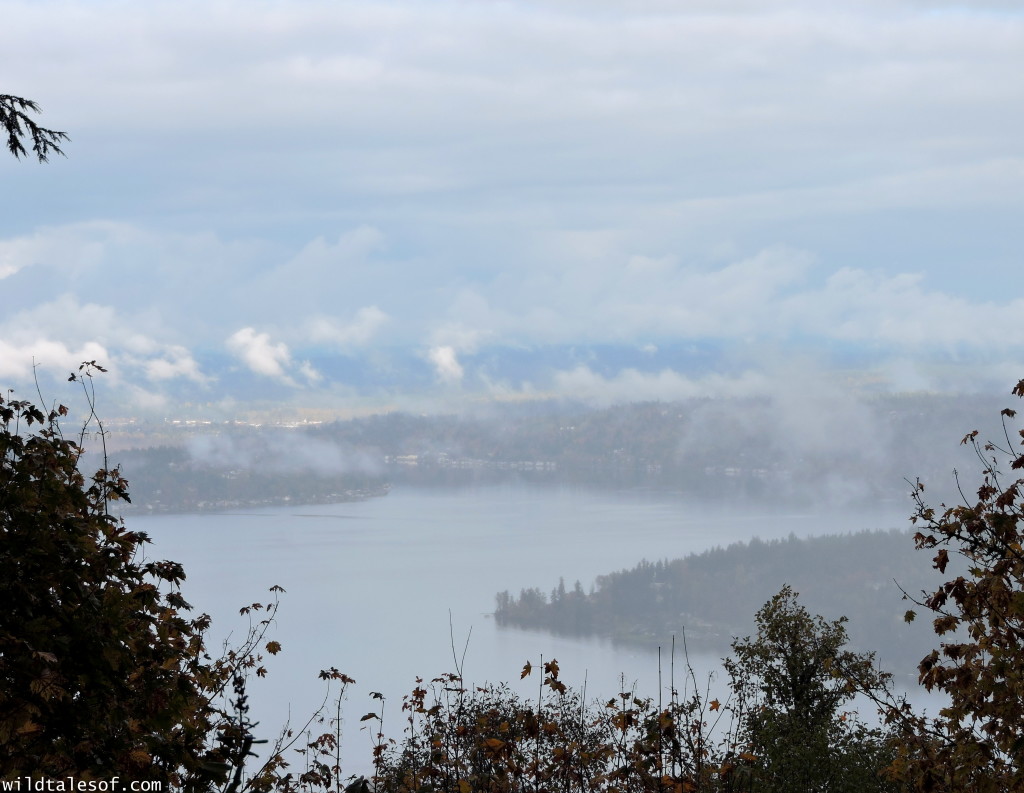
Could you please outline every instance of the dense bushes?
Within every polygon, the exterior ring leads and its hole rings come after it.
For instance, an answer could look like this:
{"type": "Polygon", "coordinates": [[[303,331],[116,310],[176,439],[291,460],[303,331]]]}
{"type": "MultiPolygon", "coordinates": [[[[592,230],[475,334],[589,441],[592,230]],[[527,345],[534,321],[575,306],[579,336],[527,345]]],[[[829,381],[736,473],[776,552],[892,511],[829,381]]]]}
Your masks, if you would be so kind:
{"type": "MultiPolygon", "coordinates": [[[[682,697],[672,685],[667,704],[626,691],[605,703],[589,703],[561,682],[557,661],[542,664],[537,699],[525,700],[503,686],[466,691],[454,674],[434,680],[430,691],[420,685],[404,703],[409,722],[403,741],[377,745],[377,789],[395,793],[432,790],[449,793],[543,791],[794,791],[894,791],[897,784],[883,775],[892,753],[886,732],[870,728],[840,707],[852,698],[858,685],[884,697],[886,679],[873,670],[871,657],[846,651],[843,625],[811,618],[786,588],[758,613],[758,635],[734,643],[735,658],[728,664],[731,694],[723,703],[698,686],[690,671],[690,694],[682,697]]],[[[527,663],[523,677],[536,671],[527,663]]]]}
{"type": "Polygon", "coordinates": [[[187,605],[176,590],[185,573],[177,563],[136,561],[145,536],[129,530],[107,510],[108,501],[126,498],[126,484],[117,470],[99,470],[88,483],[77,468],[82,447],[62,437],[57,419],[66,412],[62,407],[46,415],[27,402],[0,400],[0,570],[0,701],[0,773],[5,777],[82,775],[141,774],[187,788],[218,778],[230,748],[206,745],[219,720],[210,700],[228,670],[216,670],[204,662],[202,638],[207,621],[183,617],[187,605]]]}
{"type": "MultiPolygon", "coordinates": [[[[186,576],[179,563],[142,560],[146,534],[130,531],[108,508],[110,502],[128,499],[127,484],[117,469],[103,468],[87,480],[78,468],[83,446],[63,437],[58,419],[68,412],[62,406],[46,414],[29,402],[0,398],[0,661],[0,779],[22,778],[108,780],[116,776],[162,783],[163,790],[239,789],[255,738],[247,716],[247,676],[264,674],[261,651],[278,652],[278,643],[263,641],[277,606],[253,604],[243,609],[252,619],[241,643],[215,658],[208,654],[205,638],[209,617],[192,616],[177,587],[186,576]]],[[[286,775],[280,755],[287,738],[271,752],[267,765],[248,781],[266,786],[286,775]]],[[[324,678],[348,680],[333,669],[324,678]]]]}

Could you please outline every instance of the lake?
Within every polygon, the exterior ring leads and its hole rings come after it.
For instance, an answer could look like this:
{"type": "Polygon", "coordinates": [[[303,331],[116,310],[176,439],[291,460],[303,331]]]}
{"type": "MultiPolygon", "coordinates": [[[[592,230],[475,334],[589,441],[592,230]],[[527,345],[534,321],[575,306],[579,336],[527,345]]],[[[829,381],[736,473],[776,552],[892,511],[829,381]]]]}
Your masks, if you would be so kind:
{"type": "MultiPolygon", "coordinates": [[[[317,671],[334,666],[358,682],[347,691],[344,726],[347,773],[364,773],[369,767],[370,736],[358,719],[378,705],[369,692],[382,692],[388,702],[383,732],[400,738],[399,704],[419,676],[429,679],[454,669],[453,640],[468,683],[514,681],[518,690],[535,693],[538,680],[518,681],[523,663],[557,658],[565,683],[579,687],[586,677],[587,696],[610,698],[625,683],[644,695],[657,696],[658,664],[656,651],[621,647],[596,638],[564,638],[536,632],[498,628],[491,617],[496,592],[536,586],[550,592],[562,576],[569,587],[578,579],[588,591],[595,576],[648,560],[671,558],[757,536],[765,539],[906,526],[906,514],[842,515],[825,511],[789,512],[694,504],[667,493],[510,485],[456,489],[428,489],[396,486],[387,497],[336,505],[292,506],[226,513],[128,517],[128,526],[147,532],[153,541],[146,556],[183,562],[188,576],[182,591],[197,611],[212,615],[211,647],[215,649],[231,631],[240,639],[247,624],[237,609],[255,601],[266,602],[271,584],[286,589],[271,637],[283,644],[283,652],[268,661],[269,678],[252,682],[250,693],[264,736],[272,738],[291,713],[293,726],[324,698],[317,671]]],[[[699,679],[718,668],[718,656],[692,655],[699,679]]],[[[663,684],[668,685],[668,647],[671,637],[665,637],[663,684]]],[[[676,655],[677,688],[682,660],[676,655]]]]}

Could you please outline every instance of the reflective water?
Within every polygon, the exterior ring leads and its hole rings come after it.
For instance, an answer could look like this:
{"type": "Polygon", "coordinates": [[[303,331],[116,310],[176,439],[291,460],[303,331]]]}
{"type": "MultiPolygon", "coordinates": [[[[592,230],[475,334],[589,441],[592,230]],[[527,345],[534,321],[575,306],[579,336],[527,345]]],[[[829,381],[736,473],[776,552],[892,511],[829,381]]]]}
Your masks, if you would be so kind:
{"type": "MultiPolygon", "coordinates": [[[[641,559],[672,558],[750,537],[768,538],[904,525],[905,515],[845,516],[826,513],[785,514],[693,505],[665,494],[508,486],[453,490],[395,488],[388,496],[359,503],[271,508],[235,513],[133,517],[129,525],[151,534],[150,557],[182,561],[189,576],[183,591],[196,608],[215,617],[211,638],[217,643],[232,630],[239,639],[247,623],[237,614],[240,606],[267,599],[271,584],[286,589],[273,635],[285,649],[268,663],[269,678],[254,683],[251,692],[256,714],[270,738],[291,712],[293,724],[321,702],[324,689],[316,674],[333,665],[358,681],[347,693],[345,729],[348,770],[361,773],[368,766],[370,735],[360,729],[359,717],[377,706],[369,692],[381,692],[386,696],[385,733],[400,735],[397,706],[418,675],[428,679],[454,669],[453,642],[468,682],[511,680],[535,693],[537,679],[517,683],[523,663],[558,658],[565,682],[579,686],[586,676],[587,696],[607,698],[620,690],[622,677],[640,693],[655,696],[658,689],[658,659],[654,651],[619,647],[599,639],[568,639],[530,631],[498,629],[490,616],[496,591],[538,586],[550,591],[563,576],[568,587],[578,578],[588,590],[596,575],[636,564],[641,559]]],[[[700,679],[717,667],[717,657],[691,656],[700,679]]],[[[662,682],[668,685],[668,636],[662,682]]]]}

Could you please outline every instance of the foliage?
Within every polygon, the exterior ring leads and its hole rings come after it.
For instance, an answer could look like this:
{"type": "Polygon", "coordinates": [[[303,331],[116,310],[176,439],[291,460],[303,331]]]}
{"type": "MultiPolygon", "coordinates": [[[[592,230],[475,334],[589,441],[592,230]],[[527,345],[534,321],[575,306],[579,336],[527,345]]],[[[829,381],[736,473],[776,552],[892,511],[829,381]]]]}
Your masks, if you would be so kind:
{"type": "MultiPolygon", "coordinates": [[[[920,681],[928,690],[946,692],[951,702],[932,723],[914,719],[896,707],[889,710],[892,721],[902,724],[907,735],[896,770],[919,790],[1024,791],[1024,734],[1020,728],[1024,705],[1024,561],[1022,525],[1024,518],[1024,478],[1008,480],[1004,471],[1017,472],[1024,468],[1024,455],[1017,452],[1008,423],[1016,412],[1002,410],[1004,443],[980,443],[977,430],[967,435],[962,443],[971,447],[983,465],[983,478],[974,501],[964,496],[962,504],[936,510],[924,503],[923,486],[918,481],[914,495],[916,502],[917,548],[936,550],[932,565],[944,574],[957,554],[966,561],[967,570],[923,597],[918,605],[932,611],[934,632],[947,640],[919,663],[920,681]]],[[[1024,379],[1012,391],[1017,397],[1024,397],[1024,379]]],[[[1024,429],[1015,434],[1024,439],[1024,429]]]]}
{"type": "MultiPolygon", "coordinates": [[[[719,720],[728,715],[719,702],[697,693],[683,701],[674,695],[666,707],[625,690],[605,704],[586,704],[583,696],[559,680],[559,665],[555,660],[540,663],[541,677],[535,702],[516,696],[506,685],[479,687],[467,692],[459,675],[451,674],[435,679],[428,689],[419,684],[402,705],[408,716],[405,737],[402,742],[377,743],[375,787],[381,792],[444,791],[448,793],[542,791],[669,791],[733,791],[739,776],[737,769],[755,758],[737,751],[726,735],[716,742],[712,737],[719,720]]],[[[531,676],[535,667],[527,662],[521,676],[531,676]]]]}
{"type": "Polygon", "coordinates": [[[845,618],[831,622],[810,615],[797,601],[796,595],[787,585],[757,613],[757,636],[733,642],[734,655],[725,662],[742,722],[740,737],[757,760],[748,771],[752,787],[781,793],[811,791],[882,791],[894,787],[880,776],[891,758],[886,736],[878,729],[870,729],[851,712],[841,710],[856,694],[851,678],[870,691],[885,691],[889,675],[875,671],[872,654],[858,654],[846,649],[845,618]]]}
{"type": "MultiPolygon", "coordinates": [[[[586,703],[584,696],[562,684],[556,660],[538,665],[542,672],[536,700],[525,700],[501,685],[466,690],[457,674],[434,679],[429,689],[419,684],[402,705],[408,719],[404,740],[387,742],[379,732],[376,753],[376,790],[390,793],[496,791],[663,791],[675,793],[750,791],[888,791],[896,786],[881,775],[891,759],[890,743],[881,729],[865,726],[847,706],[855,691],[844,675],[855,676],[861,685],[883,690],[888,677],[873,670],[872,657],[848,652],[843,621],[829,622],[809,616],[786,587],[758,612],[758,636],[734,642],[735,657],[726,661],[732,694],[723,702],[711,695],[711,680],[702,691],[687,663],[686,695],[680,696],[672,679],[668,704],[626,690],[606,703],[586,703]]],[[[527,662],[523,678],[536,669],[527,662]]]]}
{"type": "Polygon", "coordinates": [[[50,153],[64,154],[59,144],[70,139],[65,132],[48,129],[40,126],[25,111],[37,113],[41,112],[39,107],[34,101],[11,95],[0,95],[0,124],[7,136],[7,148],[16,159],[27,155],[23,140],[27,135],[31,142],[31,149],[39,162],[46,162],[50,153]]]}
{"type": "MultiPolygon", "coordinates": [[[[0,717],[0,777],[107,779],[117,775],[160,782],[165,790],[295,789],[284,754],[304,736],[285,730],[262,767],[247,776],[246,765],[257,742],[248,713],[248,676],[265,676],[262,652],[277,654],[281,645],[264,639],[277,611],[277,599],[266,606],[256,603],[241,610],[252,620],[241,643],[213,659],[204,640],[211,621],[205,614],[191,619],[179,586],[186,576],[179,563],[144,560],[145,533],[129,531],[108,504],[128,500],[127,484],[117,468],[103,468],[87,479],[79,469],[84,447],[64,437],[58,420],[69,412],[62,405],[45,414],[33,403],[0,397],[0,577],[0,717]]],[[[326,790],[340,781],[340,763],[330,760],[331,738],[322,736],[298,747],[326,790]]],[[[90,361],[72,378],[91,383],[92,370],[102,368],[90,361]]],[[[352,682],[334,668],[320,674],[327,681],[352,682]]],[[[322,707],[305,726],[322,719],[322,707]]]]}
{"type": "Polygon", "coordinates": [[[146,536],[128,530],[106,510],[109,501],[127,498],[126,484],[117,469],[100,469],[88,483],[77,466],[83,448],[63,438],[57,419],[68,411],[62,406],[46,415],[29,402],[0,399],[0,558],[5,574],[0,582],[0,697],[0,772],[5,776],[36,774],[57,776],[68,773],[146,773],[162,780],[212,780],[222,773],[214,764],[224,757],[206,749],[205,741],[216,720],[204,688],[215,685],[202,661],[202,637],[206,619],[186,620],[181,612],[188,607],[176,588],[185,575],[180,566],[169,562],[139,563],[135,558],[146,536]]]}

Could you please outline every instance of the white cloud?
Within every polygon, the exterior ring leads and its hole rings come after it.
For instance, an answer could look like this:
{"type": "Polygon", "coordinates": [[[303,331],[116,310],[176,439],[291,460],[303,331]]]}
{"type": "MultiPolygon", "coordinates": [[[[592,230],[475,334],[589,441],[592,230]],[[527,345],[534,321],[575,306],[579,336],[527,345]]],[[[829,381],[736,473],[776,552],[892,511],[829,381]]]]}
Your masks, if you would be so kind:
{"type": "Polygon", "coordinates": [[[25,338],[19,342],[13,342],[0,338],[0,377],[10,381],[26,382],[32,379],[35,367],[59,376],[75,371],[82,362],[94,360],[106,367],[110,362],[110,354],[106,348],[95,342],[86,342],[77,347],[70,347],[62,342],[44,338],[25,338]]]}
{"type": "Polygon", "coordinates": [[[328,343],[343,350],[367,345],[375,335],[389,320],[389,316],[375,305],[359,308],[351,322],[344,323],[333,317],[320,316],[311,319],[308,325],[308,339],[314,343],[328,343]]]}
{"type": "MultiPolygon", "coordinates": [[[[693,337],[744,347],[753,341],[835,343],[913,360],[934,351],[1015,351],[1024,346],[1024,304],[1019,291],[1020,216],[1024,207],[1024,17],[1010,4],[782,0],[673,3],[663,0],[555,0],[549,3],[347,2],[135,4],[69,0],[55,17],[49,4],[14,2],[4,13],[10,79],[45,104],[44,123],[71,131],[70,157],[39,170],[2,158],[0,168],[11,201],[0,242],[0,335],[6,346],[5,372],[24,372],[35,348],[62,367],[83,353],[105,351],[119,377],[139,377],[150,386],[211,382],[190,353],[224,341],[248,368],[283,382],[330,383],[303,358],[311,344],[348,354],[387,357],[384,344],[421,349],[442,383],[477,382],[472,355],[488,345],[652,344],[661,349],[693,337]]],[[[670,375],[636,375],[638,389],[687,390],[670,375]]],[[[626,373],[591,383],[579,372],[579,386],[625,391],[626,373]]]]}
{"type": "MultiPolygon", "coordinates": [[[[492,331],[468,326],[459,321],[443,323],[429,334],[434,347],[449,347],[460,353],[472,353],[477,351],[488,338],[492,336],[492,331]]],[[[472,315],[476,313],[479,318],[484,319],[488,308],[487,302],[478,296],[464,291],[456,298],[455,309],[451,313],[462,315],[472,315]],[[476,306],[482,308],[480,312],[471,311],[467,307],[467,303],[472,303],[476,306]]]]}
{"type": "Polygon", "coordinates": [[[286,369],[293,363],[287,345],[282,342],[272,343],[268,333],[257,333],[253,327],[246,327],[238,330],[228,338],[226,344],[229,350],[255,373],[280,380],[294,385],[292,378],[286,373],[286,369]]]}
{"type": "Polygon", "coordinates": [[[298,371],[311,386],[323,380],[323,375],[314,368],[309,361],[304,361],[299,364],[298,371]]]}
{"type": "Polygon", "coordinates": [[[132,320],[121,317],[113,306],[80,302],[69,293],[9,316],[0,324],[0,376],[15,382],[31,380],[34,361],[38,369],[59,377],[77,369],[83,361],[94,360],[109,369],[108,379],[119,385],[140,375],[151,381],[166,381],[181,377],[203,385],[211,380],[202,371],[188,349],[181,345],[163,341],[140,331],[132,320]]]}
{"type": "Polygon", "coordinates": [[[718,374],[690,377],[669,369],[649,373],[627,368],[610,377],[596,373],[586,366],[580,366],[571,370],[554,373],[552,396],[575,399],[604,405],[625,402],[652,400],[669,401],[700,397],[740,397],[766,393],[769,388],[769,379],[762,373],[748,371],[738,375],[724,375],[718,374]]]}
{"type": "Polygon", "coordinates": [[[451,346],[437,346],[430,348],[427,354],[428,360],[434,365],[436,378],[443,383],[453,384],[461,382],[464,375],[464,370],[458,360],[455,349],[451,346]]]}
{"type": "Polygon", "coordinates": [[[150,380],[159,381],[183,377],[200,384],[209,383],[209,378],[202,373],[198,364],[186,348],[173,344],[165,349],[162,356],[145,361],[144,366],[146,375],[150,380]]]}
{"type": "Polygon", "coordinates": [[[990,351],[1019,348],[1024,340],[1024,299],[1010,295],[1005,302],[973,302],[958,296],[927,289],[925,277],[921,273],[890,276],[877,272],[844,268],[830,275],[823,287],[793,295],[778,305],[781,320],[786,326],[812,335],[848,341],[877,343],[891,349],[941,350],[965,346],[990,351]]]}
{"type": "Polygon", "coordinates": [[[55,227],[42,227],[30,234],[0,240],[0,279],[5,279],[27,267],[38,265],[56,270],[65,278],[70,274],[97,266],[103,261],[111,245],[124,243],[137,235],[132,227],[123,223],[90,221],[55,227]]]}

